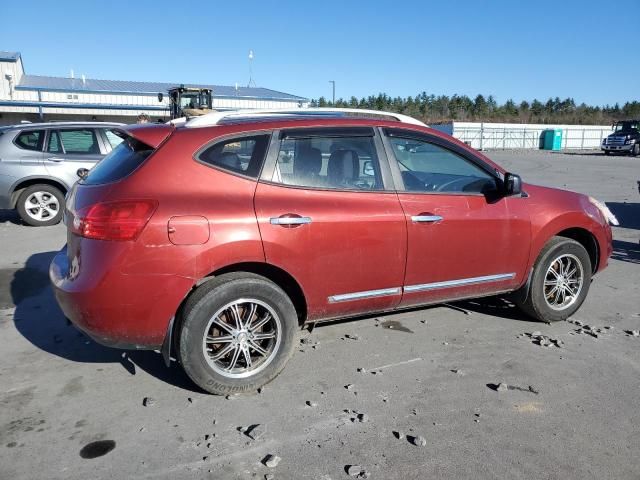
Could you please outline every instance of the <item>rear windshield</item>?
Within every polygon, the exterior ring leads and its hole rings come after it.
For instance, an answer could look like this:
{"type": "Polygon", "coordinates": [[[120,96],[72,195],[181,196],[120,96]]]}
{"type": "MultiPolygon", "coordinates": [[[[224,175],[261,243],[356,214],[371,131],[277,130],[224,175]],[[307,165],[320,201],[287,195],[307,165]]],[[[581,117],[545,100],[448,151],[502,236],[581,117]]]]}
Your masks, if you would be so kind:
{"type": "Polygon", "coordinates": [[[144,161],[155,149],[131,137],[125,137],[123,142],[114,148],[111,153],[106,156],[93,167],[85,179],[80,182],[86,185],[92,185],[109,183],[117,181],[129,175],[144,162],[144,161]]]}

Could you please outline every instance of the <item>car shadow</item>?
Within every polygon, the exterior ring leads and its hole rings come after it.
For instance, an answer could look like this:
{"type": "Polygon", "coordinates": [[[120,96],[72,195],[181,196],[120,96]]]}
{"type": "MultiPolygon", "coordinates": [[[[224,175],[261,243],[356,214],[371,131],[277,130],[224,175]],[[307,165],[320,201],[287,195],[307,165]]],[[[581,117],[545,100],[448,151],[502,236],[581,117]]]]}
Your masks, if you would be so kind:
{"type": "MultiPolygon", "coordinates": [[[[564,150],[559,152],[554,152],[552,153],[560,155],[581,156],[606,156],[603,152],[599,151],[595,151],[591,150],[587,151],[582,150],[578,151],[568,151],[564,150]]],[[[613,154],[613,156],[623,156],[618,154],[617,154],[613,154]]]]}
{"type": "Polygon", "coordinates": [[[0,223],[9,222],[16,225],[24,225],[16,210],[12,210],[0,209],[0,223]]]}
{"type": "Polygon", "coordinates": [[[66,319],[58,306],[49,282],[48,271],[49,264],[57,252],[48,252],[33,254],[27,261],[24,267],[19,269],[0,269],[0,292],[9,292],[8,297],[5,293],[0,293],[0,308],[9,308],[15,306],[14,321],[17,331],[34,346],[46,352],[73,362],[86,363],[119,363],[130,375],[135,375],[138,368],[162,381],[186,390],[203,393],[188,377],[184,371],[177,363],[172,361],[171,367],[167,368],[161,355],[152,351],[130,351],[114,349],[100,345],[76,328],[66,319]]]}
{"type": "Polygon", "coordinates": [[[607,206],[616,217],[620,223],[620,227],[624,228],[640,230],[640,203],[632,203],[606,202],[607,206]]]}
{"type": "Polygon", "coordinates": [[[458,302],[451,304],[456,307],[474,312],[506,319],[532,323],[537,321],[524,313],[511,301],[507,297],[501,296],[492,296],[458,302]]]}
{"type": "Polygon", "coordinates": [[[613,251],[611,257],[613,259],[625,262],[636,264],[640,264],[640,244],[626,241],[615,240],[611,243],[613,243],[613,251]]]}
{"type": "Polygon", "coordinates": [[[404,313],[424,311],[440,308],[450,308],[465,313],[475,312],[506,319],[527,322],[537,322],[525,314],[514,304],[505,297],[482,297],[482,298],[452,302],[413,307],[372,314],[368,314],[320,322],[312,328],[314,328],[356,322],[360,320],[375,319],[379,319],[404,313]]]}

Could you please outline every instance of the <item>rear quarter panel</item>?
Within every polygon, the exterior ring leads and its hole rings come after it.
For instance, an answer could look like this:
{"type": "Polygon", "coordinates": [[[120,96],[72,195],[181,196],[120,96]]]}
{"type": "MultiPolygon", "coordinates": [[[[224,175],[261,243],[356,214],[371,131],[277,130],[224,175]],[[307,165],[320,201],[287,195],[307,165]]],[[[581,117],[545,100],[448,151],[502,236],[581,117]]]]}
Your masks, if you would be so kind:
{"type": "Polygon", "coordinates": [[[171,273],[187,277],[195,281],[224,266],[244,262],[264,262],[264,254],[253,206],[253,197],[256,186],[256,180],[240,177],[197,162],[193,159],[194,152],[220,134],[228,133],[229,128],[216,127],[211,128],[176,130],[161,147],[131,178],[115,187],[118,196],[158,199],[159,206],[139,239],[136,255],[130,256],[135,264],[125,265],[124,272],[171,273]],[[207,241],[192,245],[175,245],[169,240],[168,221],[175,216],[199,216],[208,219],[210,235],[207,241]]]}

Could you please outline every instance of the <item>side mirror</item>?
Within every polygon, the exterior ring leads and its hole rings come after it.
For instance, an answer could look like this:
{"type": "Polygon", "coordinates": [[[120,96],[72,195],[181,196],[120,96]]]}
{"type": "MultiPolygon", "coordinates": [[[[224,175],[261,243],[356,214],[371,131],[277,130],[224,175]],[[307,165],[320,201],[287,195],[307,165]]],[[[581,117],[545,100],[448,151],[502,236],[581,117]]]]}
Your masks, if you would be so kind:
{"type": "Polygon", "coordinates": [[[82,179],[86,178],[89,172],[89,170],[85,168],[79,168],[76,173],[79,178],[82,179]]]}
{"type": "Polygon", "coordinates": [[[363,171],[363,175],[368,176],[375,176],[375,172],[373,166],[372,161],[366,161],[364,162],[363,171]]]}
{"type": "Polygon", "coordinates": [[[162,102],[164,97],[163,95],[164,94],[160,92],[157,97],[159,102],[161,103],[162,102]]]}
{"type": "Polygon", "coordinates": [[[520,176],[516,174],[507,172],[504,176],[504,186],[505,194],[509,196],[521,194],[522,190],[522,181],[520,176]]]}

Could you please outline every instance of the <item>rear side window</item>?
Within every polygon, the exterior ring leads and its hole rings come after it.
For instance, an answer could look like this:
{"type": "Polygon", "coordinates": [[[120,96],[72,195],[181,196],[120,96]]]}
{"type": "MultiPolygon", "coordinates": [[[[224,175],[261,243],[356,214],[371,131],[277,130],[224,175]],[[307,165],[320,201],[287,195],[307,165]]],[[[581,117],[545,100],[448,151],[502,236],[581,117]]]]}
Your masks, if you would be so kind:
{"type": "Polygon", "coordinates": [[[257,178],[268,147],[270,135],[268,134],[236,138],[222,141],[206,149],[197,156],[198,160],[204,163],[226,170],[255,178],[257,178]]]}
{"type": "Polygon", "coordinates": [[[93,129],[70,129],[68,130],[61,130],[59,132],[64,149],[67,154],[100,154],[100,150],[96,134],[93,129]]]}
{"type": "Polygon", "coordinates": [[[117,181],[129,175],[145,161],[145,160],[155,149],[131,137],[126,137],[121,143],[91,169],[85,179],[80,181],[80,183],[91,185],[110,183],[117,181]]]}
{"type": "Polygon", "coordinates": [[[61,146],[58,132],[53,130],[49,132],[49,137],[47,151],[50,153],[62,153],[62,149],[61,146]]]}
{"type": "Polygon", "coordinates": [[[328,136],[298,137],[290,138],[286,136],[281,139],[276,167],[272,181],[288,185],[326,189],[351,190],[382,190],[383,185],[373,136],[344,136],[334,137],[328,136]]]}
{"type": "Polygon", "coordinates": [[[42,144],[44,136],[44,131],[40,130],[36,130],[34,131],[26,131],[19,134],[14,141],[15,145],[22,149],[29,150],[38,151],[42,150],[42,144]]]}

